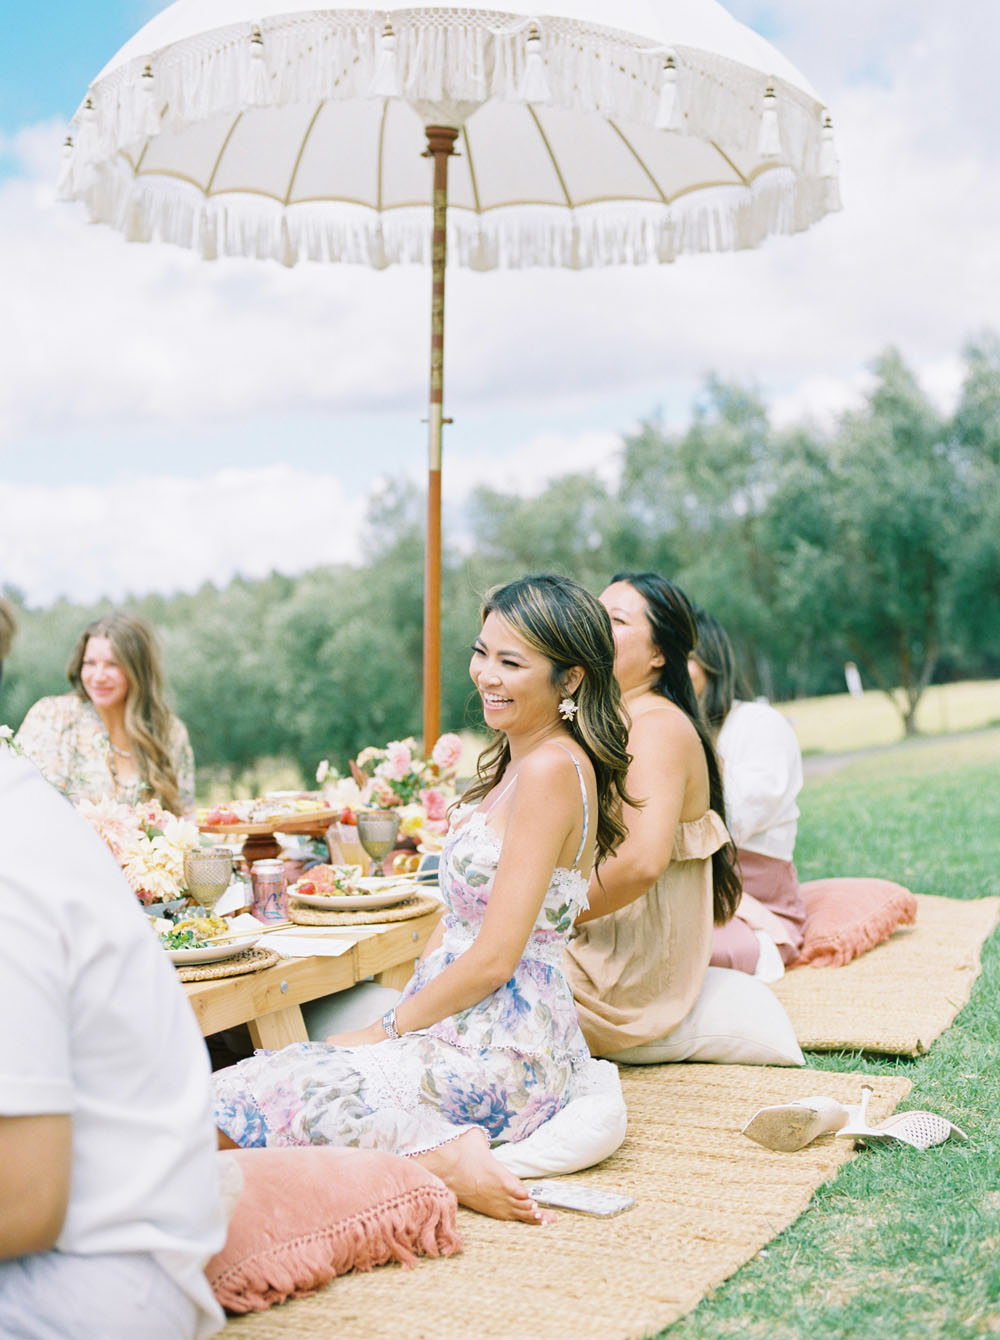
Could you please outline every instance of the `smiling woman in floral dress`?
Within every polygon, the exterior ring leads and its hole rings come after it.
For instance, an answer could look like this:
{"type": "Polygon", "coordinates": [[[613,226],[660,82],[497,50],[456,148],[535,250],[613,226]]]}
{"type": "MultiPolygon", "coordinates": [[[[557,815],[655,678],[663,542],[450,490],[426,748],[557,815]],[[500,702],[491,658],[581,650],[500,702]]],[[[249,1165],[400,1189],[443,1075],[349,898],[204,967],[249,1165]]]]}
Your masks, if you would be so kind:
{"type": "Polygon", "coordinates": [[[194,760],[186,728],[165,704],[160,654],[153,629],[140,616],[118,611],[102,617],[83,629],[66,668],[73,692],[38,700],[28,712],[17,735],[18,742],[47,778],[73,801],[110,796],[131,805],[154,797],[170,813],[187,813],[194,808],[194,760]]]}
{"type": "Polygon", "coordinates": [[[543,1218],[523,1185],[490,1154],[490,1143],[523,1140],[572,1099],[618,1083],[612,1067],[589,1058],[560,961],[577,912],[586,906],[589,873],[624,837],[620,816],[627,761],[609,617],[594,597],[572,581],[543,575],[510,583],[489,595],[469,669],[496,740],[480,759],[478,778],[455,811],[441,857],[440,884],[447,910],[397,1008],[364,1030],[256,1056],[216,1075],[216,1119],[226,1145],[338,1144],[380,1148],[415,1158],[449,1184],[463,1204],[495,1217],[537,1223],[543,1218]]]}

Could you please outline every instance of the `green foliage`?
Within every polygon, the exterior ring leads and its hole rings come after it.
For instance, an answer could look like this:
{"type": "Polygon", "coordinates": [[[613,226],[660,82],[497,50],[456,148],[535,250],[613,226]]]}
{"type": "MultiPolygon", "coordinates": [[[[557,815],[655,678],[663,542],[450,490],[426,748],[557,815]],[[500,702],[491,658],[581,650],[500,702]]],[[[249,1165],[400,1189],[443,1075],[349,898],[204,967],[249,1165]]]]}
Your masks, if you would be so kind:
{"type": "MultiPolygon", "coordinates": [[[[529,571],[565,572],[599,593],[616,571],[655,570],[670,576],[723,622],[744,659],[754,691],[779,700],[843,691],[843,662],[859,662],[868,683],[890,692],[908,731],[914,728],[920,697],[931,680],[1000,675],[1000,337],[986,332],[966,347],[964,386],[952,421],[943,421],[895,350],[879,357],[865,404],[827,431],[806,423],[778,432],[757,390],[709,378],[685,431],[670,430],[655,416],[624,438],[618,486],[609,487],[594,473],[555,478],[534,497],[480,488],[466,512],[471,538],[464,552],[445,547],[442,577],[442,725],[446,730],[481,724],[469,686],[467,653],[486,589],[529,571]]],[[[307,781],[323,756],[341,767],[365,745],[422,732],[424,500],[416,488],[397,480],[383,484],[371,503],[361,565],[205,587],[193,595],[155,596],[124,602],[147,616],[161,632],[174,705],[190,729],[198,763],[223,778],[252,770],[260,759],[286,759],[307,781]]],[[[4,672],[2,716],[15,726],[36,698],[65,689],[64,666],[80,628],[109,605],[79,606],[62,601],[45,610],[28,610],[12,591],[23,628],[4,672]]]]}

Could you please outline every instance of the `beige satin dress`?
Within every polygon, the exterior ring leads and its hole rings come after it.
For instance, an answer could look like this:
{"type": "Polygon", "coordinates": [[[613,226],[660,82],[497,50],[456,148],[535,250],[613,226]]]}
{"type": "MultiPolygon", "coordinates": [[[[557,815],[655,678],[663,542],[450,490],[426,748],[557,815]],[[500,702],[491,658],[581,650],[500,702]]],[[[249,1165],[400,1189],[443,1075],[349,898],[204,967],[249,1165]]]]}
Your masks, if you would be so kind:
{"type": "Polygon", "coordinates": [[[593,1056],[608,1055],[661,1038],[673,1030],[690,1011],[700,991],[712,951],[713,909],[712,854],[731,840],[725,826],[714,810],[708,810],[701,818],[678,824],[671,863],[647,893],[614,913],[582,924],[564,952],[563,968],[575,998],[584,1035],[593,1056]]]}

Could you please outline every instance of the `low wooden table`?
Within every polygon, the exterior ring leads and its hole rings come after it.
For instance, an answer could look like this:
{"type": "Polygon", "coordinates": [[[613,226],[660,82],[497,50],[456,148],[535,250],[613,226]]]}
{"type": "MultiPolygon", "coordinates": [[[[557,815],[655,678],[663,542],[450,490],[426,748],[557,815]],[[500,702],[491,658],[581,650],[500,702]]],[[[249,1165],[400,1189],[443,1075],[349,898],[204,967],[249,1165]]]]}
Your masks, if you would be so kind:
{"type": "MultiPolygon", "coordinates": [[[[352,939],[352,948],[339,955],[287,959],[253,974],[183,984],[204,1036],[247,1023],[254,1046],[272,1049],[308,1039],[300,1004],[350,987],[371,976],[381,984],[402,989],[412,974],[414,961],[422,952],[442,913],[437,908],[411,920],[336,929],[337,938],[352,939]]],[[[335,932],[324,928],[324,939],[335,932]]],[[[300,926],[299,931],[308,935],[309,928],[300,926]]]]}

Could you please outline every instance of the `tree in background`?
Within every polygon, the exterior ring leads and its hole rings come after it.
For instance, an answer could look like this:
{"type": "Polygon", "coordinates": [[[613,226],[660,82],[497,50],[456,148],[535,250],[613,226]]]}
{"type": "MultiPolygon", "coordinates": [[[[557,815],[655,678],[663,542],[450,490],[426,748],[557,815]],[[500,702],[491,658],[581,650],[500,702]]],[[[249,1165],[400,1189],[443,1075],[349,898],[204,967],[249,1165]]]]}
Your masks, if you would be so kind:
{"type": "MultiPolygon", "coordinates": [[[[1000,672],[1000,337],[985,333],[965,349],[965,379],[955,415],[947,422],[934,408],[897,352],[887,351],[875,363],[873,387],[862,406],[825,431],[807,422],[776,432],[758,391],[709,378],[686,430],[672,431],[654,417],[624,439],[618,484],[609,487],[596,473],[557,477],[531,499],[483,488],[473,498],[469,535],[443,555],[442,719],[445,730],[482,724],[468,678],[468,653],[484,592],[496,583],[540,569],[566,573],[598,592],[617,570],[653,569],[673,578],[724,622],[770,698],[841,691],[843,662],[851,658],[896,702],[906,731],[912,733],[921,692],[934,677],[1000,672]]],[[[121,601],[150,620],[162,637],[171,703],[188,726],[202,775],[247,779],[262,759],[287,758],[307,784],[324,756],[342,767],[364,746],[419,733],[422,695],[423,507],[420,491],[398,479],[382,486],[372,500],[359,564],[204,587],[193,593],[121,601]]],[[[58,603],[36,611],[8,588],[22,628],[5,668],[1,716],[15,728],[37,697],[66,691],[65,663],[82,627],[112,606],[58,603]]]]}
{"type": "Polygon", "coordinates": [[[829,476],[834,527],[833,576],[840,593],[837,626],[847,653],[897,705],[907,735],[915,732],[915,714],[921,695],[931,680],[943,650],[952,638],[953,583],[961,524],[962,489],[954,453],[949,448],[946,425],[899,356],[891,349],[875,363],[876,382],[863,410],[845,416],[833,446],[833,467],[829,476]]]}
{"type": "Polygon", "coordinates": [[[960,637],[959,663],[973,666],[978,674],[995,675],[1000,671],[1000,463],[1000,335],[987,332],[965,348],[966,374],[952,426],[953,445],[960,473],[963,496],[960,515],[962,519],[955,569],[954,614],[960,637]]]}

